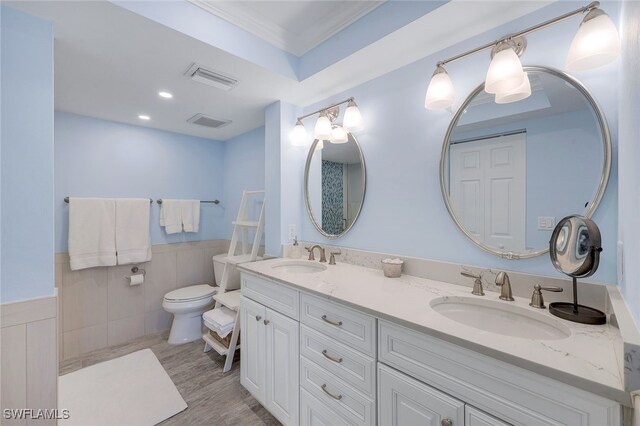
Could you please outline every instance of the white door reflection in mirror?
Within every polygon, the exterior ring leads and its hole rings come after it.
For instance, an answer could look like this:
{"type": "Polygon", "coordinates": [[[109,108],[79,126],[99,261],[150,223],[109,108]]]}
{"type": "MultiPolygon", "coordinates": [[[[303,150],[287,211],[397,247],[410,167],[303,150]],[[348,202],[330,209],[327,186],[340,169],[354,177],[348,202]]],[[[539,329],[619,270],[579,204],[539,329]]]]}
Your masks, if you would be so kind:
{"type": "Polygon", "coordinates": [[[450,150],[451,159],[450,180],[450,196],[453,207],[464,226],[479,240],[503,250],[519,252],[525,250],[525,223],[526,205],[525,201],[526,181],[526,133],[520,133],[477,140],[466,140],[452,143],[450,150]]]}

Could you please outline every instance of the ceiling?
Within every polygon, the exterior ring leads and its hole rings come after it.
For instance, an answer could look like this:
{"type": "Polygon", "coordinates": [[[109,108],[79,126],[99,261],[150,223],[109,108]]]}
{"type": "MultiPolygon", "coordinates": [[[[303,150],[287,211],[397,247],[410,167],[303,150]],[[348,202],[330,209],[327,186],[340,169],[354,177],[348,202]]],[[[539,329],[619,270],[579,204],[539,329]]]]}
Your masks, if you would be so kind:
{"type": "MultiPolygon", "coordinates": [[[[505,9],[503,1],[473,2],[453,0],[301,81],[288,77],[201,40],[196,35],[189,36],[110,2],[102,1],[5,1],[4,4],[53,22],[55,42],[55,108],[62,111],[217,140],[226,140],[263,125],[265,107],[279,100],[302,106],[313,104],[415,61],[540,8],[549,3],[538,1],[513,2],[505,9]],[[230,91],[224,91],[192,81],[183,74],[193,61],[236,78],[240,83],[230,91]],[[192,124],[185,121],[197,113],[202,113],[218,119],[230,119],[232,123],[217,130],[192,124]],[[158,96],[160,89],[173,93],[173,99],[163,99],[158,96]],[[150,115],[150,121],[139,121],[138,114],[150,115]]],[[[373,8],[372,2],[342,1],[341,2],[245,2],[266,13],[264,22],[283,24],[287,31],[300,31],[300,23],[291,24],[292,17],[308,8],[318,13],[349,8],[347,21],[364,12],[366,3],[373,8]],[[273,16],[287,4],[293,11],[280,17],[273,16]],[[269,5],[276,3],[280,6],[272,10],[269,5]]],[[[333,23],[325,26],[335,32],[341,24],[333,23]]]]}
{"type": "Polygon", "coordinates": [[[192,3],[217,16],[263,39],[277,47],[298,56],[302,55],[323,42],[382,4],[384,1],[311,1],[307,0],[289,1],[229,1],[207,0],[188,0],[192,3]]]}

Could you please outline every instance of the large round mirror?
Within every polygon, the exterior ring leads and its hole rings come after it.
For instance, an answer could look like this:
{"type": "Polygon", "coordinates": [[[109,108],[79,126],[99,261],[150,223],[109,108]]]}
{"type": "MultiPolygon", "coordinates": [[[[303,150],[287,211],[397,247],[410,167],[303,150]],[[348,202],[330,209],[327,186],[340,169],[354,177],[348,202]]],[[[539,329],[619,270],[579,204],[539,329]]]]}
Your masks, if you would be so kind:
{"type": "Polygon", "coordinates": [[[349,133],[347,141],[343,143],[333,143],[329,141],[315,140],[310,149],[307,159],[305,171],[305,202],[309,216],[316,229],[324,236],[330,238],[337,238],[349,231],[357,219],[361,210],[364,199],[366,184],[366,171],[364,159],[360,146],[355,137],[349,133]]]}
{"type": "Polygon", "coordinates": [[[549,241],[557,221],[576,212],[591,218],[602,197],[608,181],[611,164],[611,143],[606,121],[599,107],[584,86],[563,72],[544,67],[525,67],[531,86],[531,96],[513,103],[498,104],[481,84],[468,97],[454,116],[444,140],[440,166],[441,187],[445,203],[453,220],[467,237],[484,250],[505,258],[517,259],[533,257],[548,252],[549,241]]]}

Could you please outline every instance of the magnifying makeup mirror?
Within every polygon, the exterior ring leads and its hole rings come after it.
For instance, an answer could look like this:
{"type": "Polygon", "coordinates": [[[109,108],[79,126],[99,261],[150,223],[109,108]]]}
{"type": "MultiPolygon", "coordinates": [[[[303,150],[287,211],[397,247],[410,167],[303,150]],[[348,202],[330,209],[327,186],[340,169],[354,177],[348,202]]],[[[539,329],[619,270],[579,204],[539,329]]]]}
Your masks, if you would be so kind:
{"type": "Polygon", "coordinates": [[[549,305],[549,311],[554,315],[567,320],[580,323],[597,325],[606,323],[606,315],[597,309],[578,304],[577,289],[577,278],[584,278],[593,275],[598,268],[601,249],[601,234],[596,224],[591,219],[577,215],[572,215],[564,218],[558,223],[552,234],[549,245],[549,250],[552,263],[557,270],[573,278],[573,303],[563,302],[554,302],[549,305]]]}

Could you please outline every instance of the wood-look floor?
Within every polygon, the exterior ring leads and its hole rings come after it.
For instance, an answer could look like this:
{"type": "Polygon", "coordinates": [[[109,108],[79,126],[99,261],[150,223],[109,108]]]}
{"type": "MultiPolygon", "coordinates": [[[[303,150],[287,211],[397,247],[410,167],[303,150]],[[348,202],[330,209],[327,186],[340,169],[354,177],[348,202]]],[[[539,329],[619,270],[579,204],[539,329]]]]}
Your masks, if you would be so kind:
{"type": "Polygon", "coordinates": [[[181,345],[168,345],[167,340],[168,332],[158,334],[142,337],[125,344],[96,351],[76,358],[61,362],[59,374],[63,375],[94,364],[112,359],[147,348],[152,350],[171,378],[188,406],[186,410],[164,421],[160,425],[213,425],[217,426],[246,425],[279,425],[280,423],[241,386],[239,375],[239,352],[237,352],[231,371],[223,375],[222,370],[225,358],[212,351],[203,353],[204,341],[198,341],[181,345]]]}

